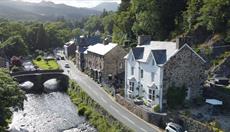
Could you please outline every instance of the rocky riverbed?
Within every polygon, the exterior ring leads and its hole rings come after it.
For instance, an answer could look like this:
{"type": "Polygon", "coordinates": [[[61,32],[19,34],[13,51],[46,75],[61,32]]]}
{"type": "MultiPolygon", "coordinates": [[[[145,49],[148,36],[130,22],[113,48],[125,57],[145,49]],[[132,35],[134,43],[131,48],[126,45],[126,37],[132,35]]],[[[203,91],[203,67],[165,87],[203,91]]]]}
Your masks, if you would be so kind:
{"type": "MultiPolygon", "coordinates": [[[[71,101],[69,97],[66,93],[58,92],[51,92],[53,93],[33,94],[26,94],[27,99],[24,102],[24,109],[19,111],[15,111],[13,114],[12,122],[9,127],[9,131],[14,132],[63,132],[61,131],[68,132],[94,132],[98,131],[87,123],[84,117],[78,115],[77,110],[75,106],[71,101]]],[[[51,84],[54,81],[50,81],[51,84]]]]}

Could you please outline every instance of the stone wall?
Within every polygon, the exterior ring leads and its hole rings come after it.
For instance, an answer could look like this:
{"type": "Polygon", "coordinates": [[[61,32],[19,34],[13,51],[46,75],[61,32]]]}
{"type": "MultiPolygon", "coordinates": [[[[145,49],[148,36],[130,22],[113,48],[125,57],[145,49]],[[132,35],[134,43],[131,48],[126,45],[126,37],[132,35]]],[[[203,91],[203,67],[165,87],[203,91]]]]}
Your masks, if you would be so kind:
{"type": "Polygon", "coordinates": [[[183,115],[179,116],[179,121],[180,119],[183,123],[183,125],[186,131],[187,130],[189,132],[213,132],[212,128],[211,128],[204,124],[198,121],[192,119],[185,116],[181,116],[183,115]]]}
{"type": "Polygon", "coordinates": [[[166,123],[171,122],[171,121],[177,123],[181,125],[189,132],[213,132],[212,128],[200,122],[182,115],[176,114],[155,113],[145,110],[139,106],[134,104],[131,100],[128,100],[121,96],[117,94],[115,97],[117,102],[122,105],[130,111],[138,116],[144,120],[159,127],[164,128],[165,128],[166,123]]]}
{"type": "Polygon", "coordinates": [[[123,59],[126,54],[125,50],[119,46],[117,46],[110,51],[110,52],[105,55],[104,60],[105,61],[104,66],[104,71],[105,75],[103,76],[108,76],[108,74],[111,74],[113,77],[119,74],[124,72],[124,59],[123,59]]]}
{"type": "Polygon", "coordinates": [[[88,51],[87,55],[85,57],[85,65],[87,69],[94,69],[101,70],[101,72],[104,68],[104,57],[101,55],[93,53],[88,51]]]}
{"type": "Polygon", "coordinates": [[[116,101],[123,106],[133,113],[135,114],[144,120],[150,123],[160,127],[164,128],[167,121],[167,114],[163,113],[154,113],[146,110],[139,106],[135,104],[130,100],[126,99],[123,97],[117,94],[115,97],[116,101]]]}
{"type": "Polygon", "coordinates": [[[108,85],[108,87],[112,87],[112,84],[118,85],[114,87],[119,87],[124,79],[124,60],[123,58],[126,54],[125,50],[119,46],[117,46],[114,48],[106,54],[104,56],[90,52],[87,53],[87,55],[85,55],[85,63],[86,67],[85,72],[90,74],[89,75],[92,77],[105,86],[108,85]],[[96,73],[92,76],[91,73],[94,72],[96,73]],[[97,77],[93,76],[95,75],[99,77],[97,77]],[[108,78],[110,77],[111,79],[108,78]]]}
{"type": "Polygon", "coordinates": [[[163,77],[163,106],[167,106],[167,91],[169,87],[173,87],[173,86],[177,87],[181,87],[185,86],[188,89],[190,89],[188,93],[190,93],[189,95],[189,99],[193,99],[201,95],[202,93],[202,88],[201,88],[205,78],[206,78],[205,71],[205,62],[198,57],[189,47],[185,45],[173,56],[170,58],[164,66],[163,77]]]}

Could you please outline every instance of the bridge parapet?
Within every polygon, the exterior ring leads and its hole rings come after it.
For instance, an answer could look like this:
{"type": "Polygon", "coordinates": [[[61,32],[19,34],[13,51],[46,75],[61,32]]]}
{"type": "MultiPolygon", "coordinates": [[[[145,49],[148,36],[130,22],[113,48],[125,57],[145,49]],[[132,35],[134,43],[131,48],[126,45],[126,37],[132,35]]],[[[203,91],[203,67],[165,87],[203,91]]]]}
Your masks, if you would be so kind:
{"type": "Polygon", "coordinates": [[[32,88],[30,89],[24,90],[27,92],[36,92],[40,93],[45,92],[62,91],[66,91],[68,87],[69,77],[61,72],[63,72],[63,70],[37,70],[37,71],[19,72],[15,74],[11,74],[19,83],[23,83],[27,81],[29,81],[33,83],[34,84],[32,88]],[[50,80],[51,79],[56,79],[59,83],[58,87],[54,90],[52,91],[48,91],[48,90],[44,88],[43,84],[48,80],[50,80]]]}
{"type": "Polygon", "coordinates": [[[61,69],[57,69],[59,70],[41,70],[27,71],[23,71],[15,72],[11,73],[11,76],[15,76],[19,75],[26,74],[41,73],[53,73],[51,72],[58,73],[62,73],[65,71],[61,69]]]}

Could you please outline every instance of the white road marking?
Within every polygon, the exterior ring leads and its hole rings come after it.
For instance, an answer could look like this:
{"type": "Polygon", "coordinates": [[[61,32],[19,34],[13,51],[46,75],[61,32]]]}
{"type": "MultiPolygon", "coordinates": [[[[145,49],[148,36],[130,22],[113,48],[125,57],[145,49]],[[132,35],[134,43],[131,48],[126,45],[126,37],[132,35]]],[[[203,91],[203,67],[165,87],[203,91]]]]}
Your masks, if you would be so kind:
{"type": "Polygon", "coordinates": [[[144,128],[140,128],[143,132],[147,132],[144,128]]]}
{"type": "Polygon", "coordinates": [[[100,97],[103,102],[106,103],[108,102],[102,97],[100,97]]]}
{"type": "Polygon", "coordinates": [[[118,113],[120,114],[120,113],[116,108],[111,105],[109,106],[118,113]]]}
{"type": "Polygon", "coordinates": [[[135,123],[127,117],[123,115],[121,115],[121,116],[130,122],[135,125],[135,123]]]}

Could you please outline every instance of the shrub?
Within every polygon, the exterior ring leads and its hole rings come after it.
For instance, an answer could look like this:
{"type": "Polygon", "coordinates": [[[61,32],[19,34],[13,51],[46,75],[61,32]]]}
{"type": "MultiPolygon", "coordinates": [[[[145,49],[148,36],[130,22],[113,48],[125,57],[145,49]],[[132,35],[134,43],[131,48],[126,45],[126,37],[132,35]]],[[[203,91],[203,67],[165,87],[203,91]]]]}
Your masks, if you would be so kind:
{"type": "Polygon", "coordinates": [[[37,58],[36,56],[36,61],[41,61],[42,60],[42,56],[38,56],[37,58]]]}
{"type": "Polygon", "coordinates": [[[79,115],[83,116],[86,110],[87,110],[86,106],[83,106],[79,108],[78,113],[79,115]]]}
{"type": "Polygon", "coordinates": [[[204,102],[204,98],[201,96],[198,97],[194,99],[194,103],[197,105],[202,105],[204,102]]]}
{"type": "Polygon", "coordinates": [[[87,109],[84,113],[84,115],[85,115],[88,120],[91,114],[92,114],[92,110],[91,109],[87,109]]]}
{"type": "Polygon", "coordinates": [[[167,103],[170,109],[171,108],[175,108],[180,105],[183,104],[184,101],[186,96],[186,89],[183,85],[183,87],[179,87],[171,86],[173,87],[169,87],[167,93],[167,103]]]}
{"type": "Polygon", "coordinates": [[[12,72],[17,72],[23,70],[19,67],[15,66],[14,65],[11,69],[12,72]]]}
{"type": "Polygon", "coordinates": [[[210,125],[216,128],[220,129],[221,128],[221,124],[217,121],[213,121],[209,123],[210,125]]]}
{"type": "Polygon", "coordinates": [[[153,107],[155,108],[153,108],[155,112],[160,112],[160,105],[159,104],[155,106],[153,107]]]}

